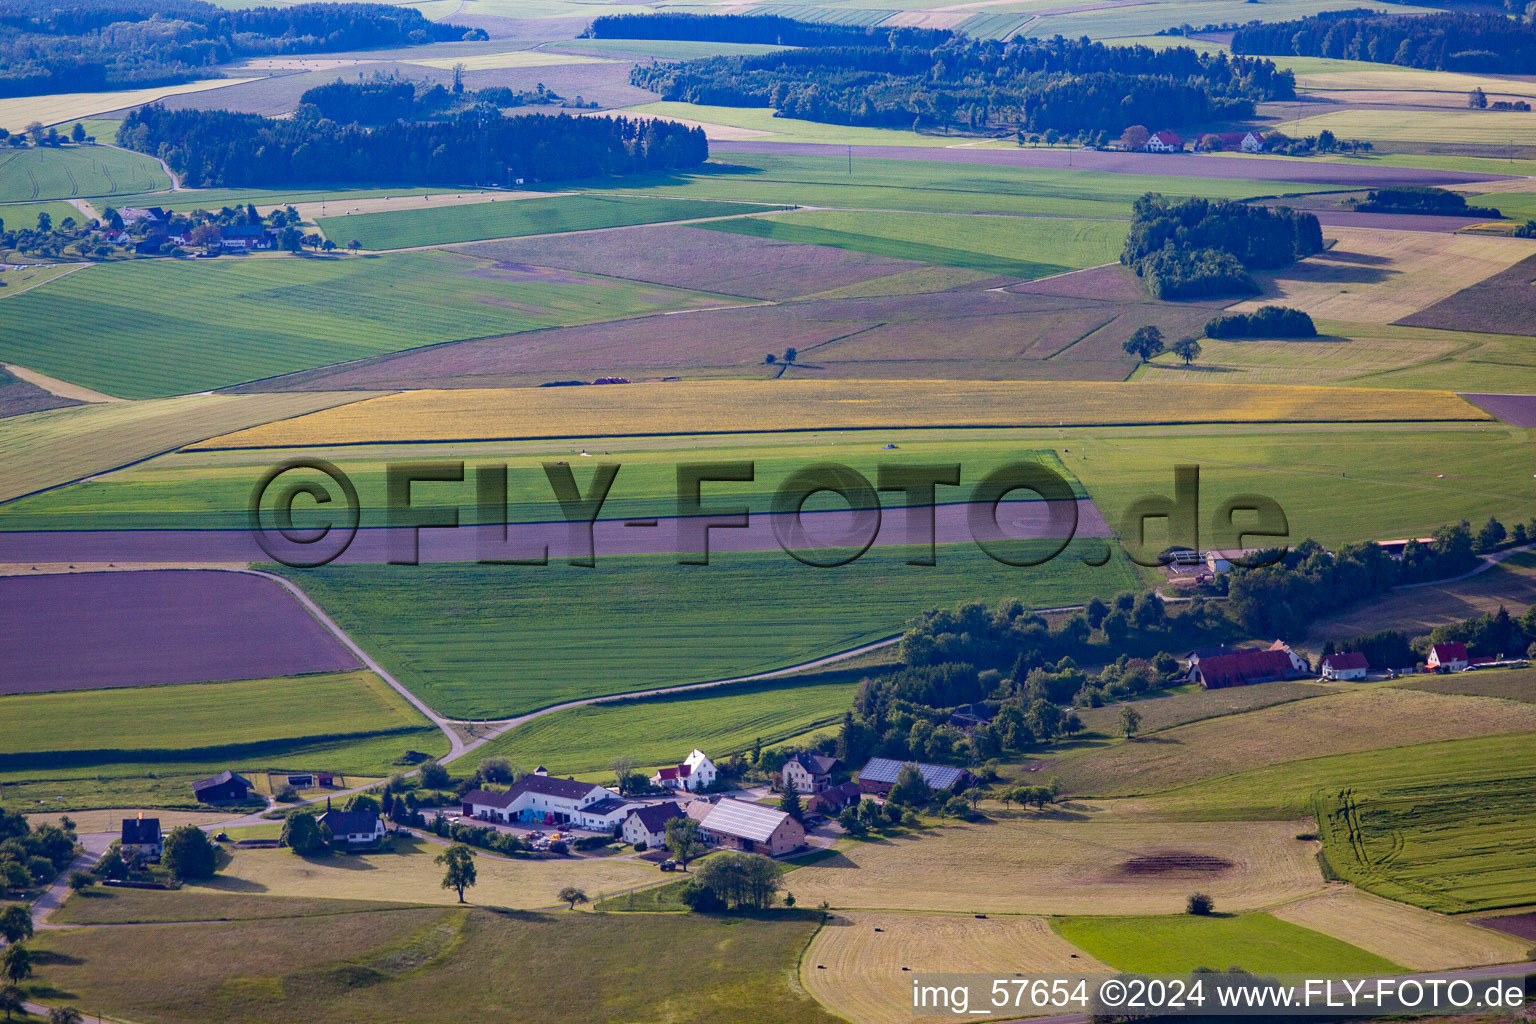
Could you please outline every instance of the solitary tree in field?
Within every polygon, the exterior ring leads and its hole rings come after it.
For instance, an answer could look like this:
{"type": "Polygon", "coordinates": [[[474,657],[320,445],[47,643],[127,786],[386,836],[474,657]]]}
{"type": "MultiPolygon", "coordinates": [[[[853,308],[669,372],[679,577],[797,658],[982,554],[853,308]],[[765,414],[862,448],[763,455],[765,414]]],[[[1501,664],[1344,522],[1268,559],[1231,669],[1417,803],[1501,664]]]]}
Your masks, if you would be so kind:
{"type": "Polygon", "coordinates": [[[1469,94],[1468,99],[1468,107],[1474,109],[1485,109],[1488,105],[1488,100],[1483,90],[1479,87],[1474,87],[1469,94]]]}
{"type": "Polygon", "coordinates": [[[0,957],[0,971],[11,984],[18,985],[33,974],[33,959],[30,950],[23,944],[8,945],[0,957]]]}
{"type": "Polygon", "coordinates": [[[1198,341],[1192,337],[1184,337],[1172,346],[1172,352],[1182,360],[1187,367],[1201,354],[1202,348],[1198,341]]]}
{"type": "Polygon", "coordinates": [[[24,998],[21,990],[17,986],[9,985],[0,989],[0,1009],[4,1009],[6,1022],[13,1020],[13,1014],[24,1011],[25,1007],[24,998]]]}
{"type": "Polygon", "coordinates": [[[783,356],[783,362],[792,364],[796,361],[798,354],[797,349],[793,347],[788,347],[783,356]]]}
{"type": "Polygon", "coordinates": [[[29,908],[22,904],[13,903],[8,905],[0,915],[0,936],[9,944],[15,944],[31,937],[33,933],[33,924],[29,908]]]}
{"type": "Polygon", "coordinates": [[[1155,326],[1147,325],[1137,329],[1123,345],[1124,351],[1135,356],[1144,363],[1164,351],[1163,333],[1155,326]]]}
{"type": "Polygon", "coordinates": [[[1123,735],[1129,740],[1134,738],[1138,731],[1143,719],[1142,713],[1129,703],[1121,706],[1120,719],[1120,725],[1123,735]]]}
{"type": "Polygon", "coordinates": [[[360,248],[361,248],[360,240],[354,239],[347,242],[347,250],[354,252],[360,248]]]}
{"type": "Polygon", "coordinates": [[[1189,896],[1186,909],[1188,914],[1199,916],[1208,916],[1214,911],[1214,902],[1210,896],[1197,891],[1189,896]]]}
{"type": "Polygon", "coordinates": [[[71,130],[71,138],[77,144],[83,143],[86,139],[87,135],[82,123],[76,122],[71,130]]]}
{"type": "Polygon", "coordinates": [[[765,365],[773,365],[777,363],[778,357],[773,353],[768,353],[765,357],[765,365]]]}
{"type": "Polygon", "coordinates": [[[37,216],[37,230],[40,232],[47,232],[52,230],[52,226],[51,215],[45,211],[40,211],[37,216]]]}
{"type": "Polygon", "coordinates": [[[679,862],[686,872],[688,862],[704,853],[704,847],[699,837],[699,823],[693,818],[679,817],[668,820],[665,830],[665,845],[675,860],[679,862]]]}
{"type": "Polygon", "coordinates": [[[566,886],[561,889],[558,894],[558,899],[562,902],[566,902],[569,906],[573,911],[576,903],[584,903],[588,901],[588,897],[582,889],[574,886],[566,886]]]}
{"type": "Polygon", "coordinates": [[[473,859],[473,854],[469,847],[461,843],[454,843],[435,859],[435,863],[446,865],[445,876],[441,884],[443,888],[456,889],[460,904],[465,902],[464,893],[467,888],[476,884],[476,869],[473,859]]]}

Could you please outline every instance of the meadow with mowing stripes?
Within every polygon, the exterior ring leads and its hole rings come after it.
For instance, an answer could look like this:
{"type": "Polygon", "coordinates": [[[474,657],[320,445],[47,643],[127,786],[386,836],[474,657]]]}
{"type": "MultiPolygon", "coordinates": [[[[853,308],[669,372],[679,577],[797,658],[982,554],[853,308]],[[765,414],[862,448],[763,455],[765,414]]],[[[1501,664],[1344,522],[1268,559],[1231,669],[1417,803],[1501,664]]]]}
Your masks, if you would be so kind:
{"type": "Polygon", "coordinates": [[[1102,917],[1068,917],[1052,922],[1061,936],[1112,967],[1124,971],[1165,974],[1186,973],[1200,966],[1221,970],[1233,965],[1252,972],[1311,972],[1364,977],[1403,971],[1398,964],[1316,931],[1261,913],[1228,916],[1102,917]]]}
{"type": "Polygon", "coordinates": [[[1340,138],[1362,139],[1376,143],[1454,144],[1459,147],[1475,146],[1496,147],[1503,152],[1513,146],[1536,146],[1536,124],[1519,112],[1461,109],[1456,111],[1358,108],[1317,115],[1274,125],[1275,129],[1293,137],[1315,135],[1324,130],[1332,131],[1340,138]]]}
{"type": "Polygon", "coordinates": [[[171,188],[171,180],[157,160],[147,155],[105,146],[69,146],[58,148],[11,149],[0,153],[0,202],[14,202],[127,195],[171,188]]]}
{"type": "Polygon", "coordinates": [[[683,290],[570,273],[549,275],[532,268],[509,268],[459,254],[431,251],[372,257],[221,259],[213,262],[160,260],[96,265],[11,299],[6,305],[7,330],[0,340],[0,359],[126,398],[144,398],[207,390],[267,376],[439,342],[622,317],[650,311],[716,304],[719,298],[683,290]]]}
{"type": "Polygon", "coordinates": [[[766,207],[742,203],[692,201],[636,196],[570,195],[447,206],[437,209],[423,209],[320,218],[317,223],[323,232],[340,246],[355,239],[367,250],[382,250],[520,236],[548,234],[763,212],[766,207]]]}
{"type": "MultiPolygon", "coordinates": [[[[1016,598],[1033,607],[1054,607],[1130,589],[1134,578],[1122,560],[1091,568],[1077,557],[1104,542],[1075,541],[1062,555],[1042,565],[1022,569],[995,562],[973,545],[939,545],[936,566],[908,566],[909,548],[877,548],[839,569],[820,569],[801,564],[780,551],[713,554],[709,565],[680,565],[675,555],[599,557],[595,567],[477,565],[332,565],[312,570],[282,570],[399,680],[446,716],[481,719],[510,716],[576,698],[739,676],[823,657],[899,632],[907,620],[926,608],[967,600],[1016,598]]],[[[1060,542],[1021,542],[1042,556],[1060,542]]]]}

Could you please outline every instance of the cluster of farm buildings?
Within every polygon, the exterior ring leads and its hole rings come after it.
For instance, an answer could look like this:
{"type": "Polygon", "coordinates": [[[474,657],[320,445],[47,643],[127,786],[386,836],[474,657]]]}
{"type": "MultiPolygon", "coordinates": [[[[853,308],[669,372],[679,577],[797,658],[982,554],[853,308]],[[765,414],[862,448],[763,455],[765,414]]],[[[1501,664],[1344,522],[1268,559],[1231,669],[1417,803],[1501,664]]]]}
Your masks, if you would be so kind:
{"type": "MultiPolygon", "coordinates": [[[[1311,678],[1314,674],[1308,661],[1279,639],[1267,647],[1249,647],[1237,648],[1222,646],[1192,650],[1185,657],[1188,664],[1186,679],[1207,689],[1219,689],[1275,681],[1311,678]]],[[[1437,673],[1459,672],[1497,663],[1494,658],[1470,656],[1463,642],[1449,642],[1431,645],[1423,665],[1425,671],[1437,673]]],[[[1326,680],[1349,681],[1366,679],[1373,670],[1365,654],[1358,652],[1343,652],[1326,655],[1321,659],[1317,675],[1326,680]]]]}
{"type": "Polygon", "coordinates": [[[212,224],[194,225],[183,217],[173,222],[173,212],[160,207],[140,208],[126,207],[117,211],[123,225],[121,229],[107,229],[103,235],[106,241],[119,245],[133,245],[137,252],[155,254],[167,243],[182,246],[193,244],[193,228],[202,229],[196,242],[210,249],[239,252],[266,251],[277,247],[277,235],[271,228],[260,225],[239,224],[227,225],[212,224]],[[130,232],[130,228],[139,232],[137,239],[130,232]]]}

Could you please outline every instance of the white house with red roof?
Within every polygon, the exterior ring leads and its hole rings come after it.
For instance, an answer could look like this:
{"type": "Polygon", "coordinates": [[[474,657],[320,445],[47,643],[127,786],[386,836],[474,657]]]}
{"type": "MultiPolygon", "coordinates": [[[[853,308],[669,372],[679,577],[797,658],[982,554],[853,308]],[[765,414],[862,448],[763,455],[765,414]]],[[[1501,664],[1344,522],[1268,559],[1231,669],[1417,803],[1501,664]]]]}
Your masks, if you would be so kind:
{"type": "Polygon", "coordinates": [[[1364,679],[1369,671],[1368,658],[1361,652],[1347,652],[1328,655],[1322,660],[1321,675],[1323,679],[1345,681],[1364,679]]]}
{"type": "Polygon", "coordinates": [[[1183,141],[1177,134],[1169,130],[1161,130],[1151,135],[1144,147],[1147,152],[1180,152],[1183,147],[1183,141]]]}
{"type": "Polygon", "coordinates": [[[1427,668],[1437,672],[1453,672],[1465,670],[1471,663],[1464,642],[1450,642],[1433,645],[1426,660],[1427,668]]]}
{"type": "Polygon", "coordinates": [[[661,768],[650,780],[653,786],[695,792],[706,789],[714,783],[718,776],[718,769],[702,751],[694,749],[684,761],[674,766],[661,768]]]}

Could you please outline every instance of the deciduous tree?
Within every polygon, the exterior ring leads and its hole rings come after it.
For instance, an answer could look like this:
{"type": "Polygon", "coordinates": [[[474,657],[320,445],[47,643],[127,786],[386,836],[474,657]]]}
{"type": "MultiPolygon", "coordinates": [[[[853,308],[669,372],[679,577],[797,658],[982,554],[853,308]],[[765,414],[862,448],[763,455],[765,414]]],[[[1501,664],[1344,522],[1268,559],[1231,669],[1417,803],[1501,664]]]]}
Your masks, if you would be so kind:
{"type": "Polygon", "coordinates": [[[441,854],[435,858],[435,863],[445,865],[446,869],[441,887],[456,890],[460,904],[466,902],[464,896],[466,888],[474,886],[477,880],[477,874],[471,849],[462,843],[453,843],[441,854]]]}

